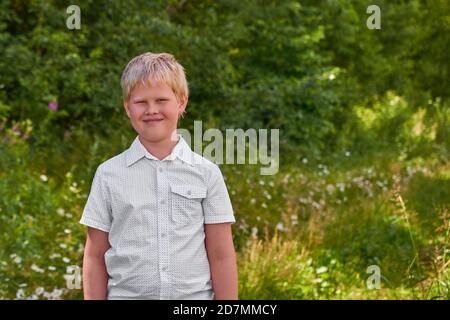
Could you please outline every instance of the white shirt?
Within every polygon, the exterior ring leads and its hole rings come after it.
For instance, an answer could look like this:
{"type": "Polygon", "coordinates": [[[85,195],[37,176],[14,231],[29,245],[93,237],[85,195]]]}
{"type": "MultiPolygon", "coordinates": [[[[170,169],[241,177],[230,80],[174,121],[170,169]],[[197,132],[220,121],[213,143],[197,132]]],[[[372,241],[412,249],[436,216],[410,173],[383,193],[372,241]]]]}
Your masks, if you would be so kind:
{"type": "Polygon", "coordinates": [[[210,269],[205,246],[204,224],[235,222],[231,201],[221,171],[217,165],[193,152],[184,139],[178,134],[179,140],[169,156],[161,161],[151,155],[136,137],[128,150],[98,165],[80,223],[109,233],[109,242],[111,247],[105,254],[105,261],[108,274],[108,299],[213,299],[210,269]]]}

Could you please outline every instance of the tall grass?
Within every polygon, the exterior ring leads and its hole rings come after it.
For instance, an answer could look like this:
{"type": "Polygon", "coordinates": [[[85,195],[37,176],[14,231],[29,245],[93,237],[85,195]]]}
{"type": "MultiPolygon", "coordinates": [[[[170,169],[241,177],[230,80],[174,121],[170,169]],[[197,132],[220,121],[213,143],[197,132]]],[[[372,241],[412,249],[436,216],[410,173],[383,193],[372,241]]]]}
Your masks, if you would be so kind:
{"type": "MultiPolygon", "coordinates": [[[[372,134],[357,141],[368,144],[387,146],[391,134],[404,134],[396,140],[401,149],[394,153],[396,147],[370,151],[345,149],[320,159],[300,154],[297,162],[284,161],[277,175],[261,177],[258,166],[223,165],[222,169],[234,207],[237,223],[233,225],[233,237],[238,254],[240,299],[450,299],[450,163],[445,156],[448,152],[442,136],[447,124],[447,109],[438,108],[436,121],[431,121],[425,138],[407,136],[408,128],[417,128],[408,118],[395,113],[405,109],[401,100],[395,99],[401,106],[385,116],[383,111],[359,133],[364,134],[369,130],[372,134]],[[368,288],[368,266],[379,266],[381,283],[379,288],[368,288]],[[375,135],[391,121],[406,121],[406,127],[394,128],[384,136],[384,142],[377,143],[375,135]],[[425,142],[430,144],[421,154],[413,147],[425,142]]],[[[81,289],[67,289],[68,266],[81,266],[85,230],[78,223],[87,195],[94,170],[99,163],[125,149],[134,137],[134,132],[112,130],[104,136],[91,135],[80,127],[46,144],[33,143],[40,138],[33,135],[31,123],[25,121],[0,129],[0,247],[0,298],[37,299],[78,299],[82,297],[81,289]]],[[[422,115],[416,121],[425,121],[422,115]]]]}

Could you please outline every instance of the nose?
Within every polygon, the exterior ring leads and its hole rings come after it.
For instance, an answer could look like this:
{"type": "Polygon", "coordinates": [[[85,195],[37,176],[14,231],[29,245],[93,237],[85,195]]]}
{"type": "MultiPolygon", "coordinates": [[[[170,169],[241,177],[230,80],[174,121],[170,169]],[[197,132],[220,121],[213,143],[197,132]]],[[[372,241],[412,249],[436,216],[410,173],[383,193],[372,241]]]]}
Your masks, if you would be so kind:
{"type": "Polygon", "coordinates": [[[145,114],[155,114],[159,112],[158,108],[154,103],[150,102],[146,104],[148,105],[147,106],[145,110],[145,114]]]}

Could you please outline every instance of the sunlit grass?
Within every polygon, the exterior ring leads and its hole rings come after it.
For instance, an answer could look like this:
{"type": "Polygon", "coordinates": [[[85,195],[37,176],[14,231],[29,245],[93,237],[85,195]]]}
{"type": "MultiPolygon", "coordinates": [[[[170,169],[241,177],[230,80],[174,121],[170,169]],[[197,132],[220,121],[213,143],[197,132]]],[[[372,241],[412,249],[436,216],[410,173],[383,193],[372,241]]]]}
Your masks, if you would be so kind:
{"type": "MultiPolygon", "coordinates": [[[[411,158],[396,154],[389,150],[368,156],[361,156],[349,149],[328,158],[315,159],[302,156],[299,162],[284,163],[277,175],[261,177],[258,166],[226,165],[221,166],[231,196],[237,222],[232,226],[239,267],[239,298],[244,299],[450,299],[450,242],[450,163],[440,158],[424,154],[411,158]],[[379,266],[381,274],[380,288],[370,289],[367,285],[368,276],[367,268],[372,265],[379,266]]],[[[45,148],[30,149],[27,139],[11,129],[7,129],[7,135],[14,138],[1,145],[0,182],[0,298],[25,299],[81,299],[81,289],[68,289],[66,281],[71,266],[81,266],[85,230],[78,222],[88,193],[93,172],[97,164],[125,148],[133,135],[113,130],[108,138],[91,137],[81,129],[45,148]]],[[[18,129],[29,130],[26,124],[18,129]]]]}

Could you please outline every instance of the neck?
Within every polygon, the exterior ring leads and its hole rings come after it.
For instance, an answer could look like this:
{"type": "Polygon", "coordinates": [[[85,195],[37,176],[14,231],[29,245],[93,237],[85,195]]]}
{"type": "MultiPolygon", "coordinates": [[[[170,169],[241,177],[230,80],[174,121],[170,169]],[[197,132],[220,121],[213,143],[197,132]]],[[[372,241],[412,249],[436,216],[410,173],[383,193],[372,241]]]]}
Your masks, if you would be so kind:
{"type": "Polygon", "coordinates": [[[170,155],[173,149],[178,142],[180,140],[174,141],[172,140],[170,136],[168,138],[158,141],[149,141],[139,135],[139,139],[140,141],[147,150],[147,151],[160,160],[161,160],[170,155]]]}

